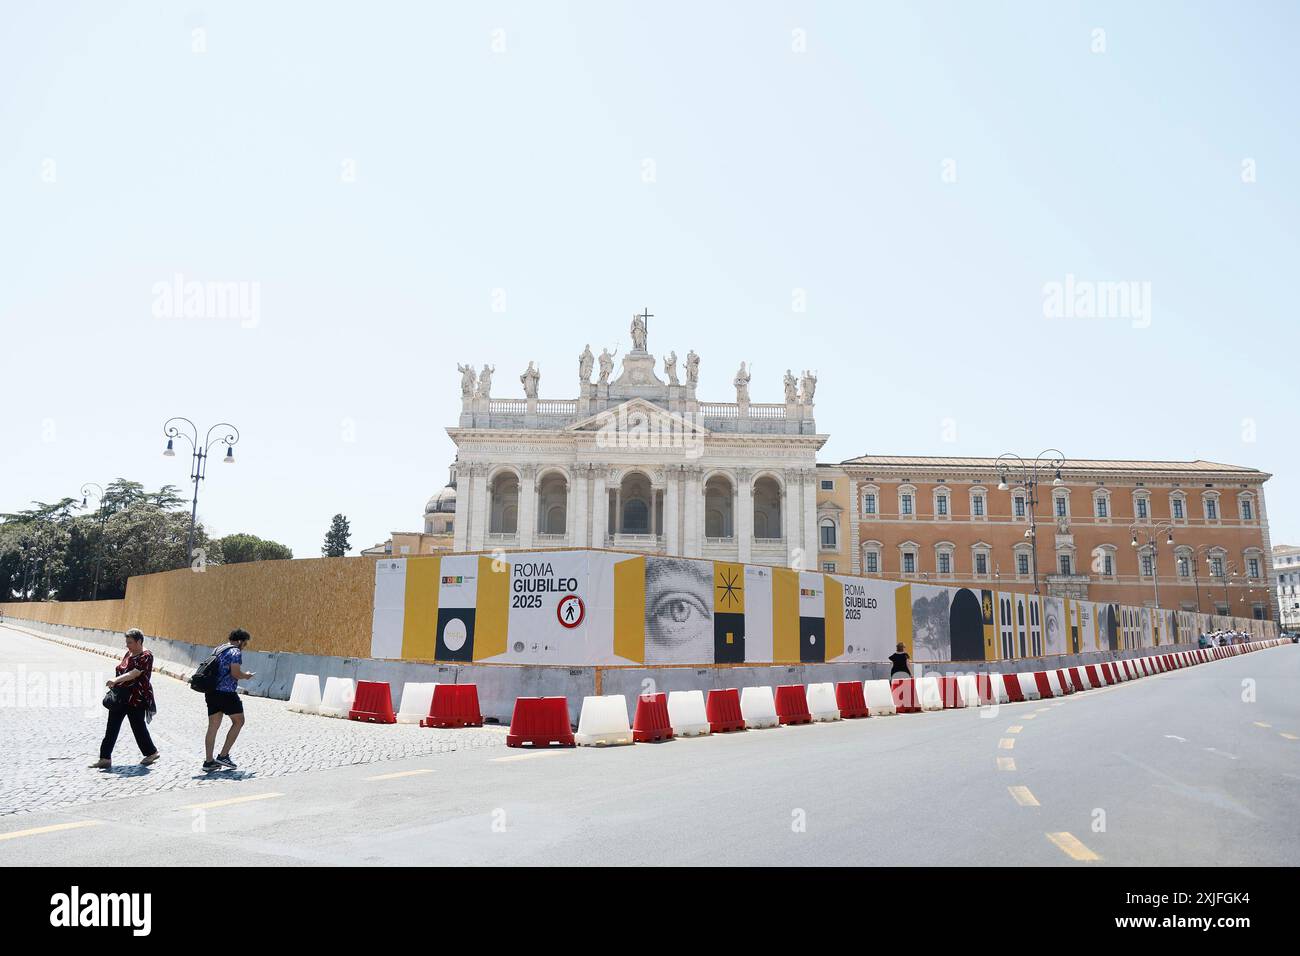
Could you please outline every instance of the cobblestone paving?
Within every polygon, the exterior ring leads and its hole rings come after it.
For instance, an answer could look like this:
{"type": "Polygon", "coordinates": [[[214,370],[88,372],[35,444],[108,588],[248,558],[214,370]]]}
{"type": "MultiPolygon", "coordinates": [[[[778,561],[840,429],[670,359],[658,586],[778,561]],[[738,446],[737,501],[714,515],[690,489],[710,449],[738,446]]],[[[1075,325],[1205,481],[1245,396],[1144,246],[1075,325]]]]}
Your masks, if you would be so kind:
{"type": "MultiPolygon", "coordinates": [[[[128,723],[123,724],[109,772],[88,769],[97,758],[107,715],[100,702],[115,661],[101,655],[61,645],[0,625],[0,729],[5,745],[0,755],[0,815],[62,809],[88,803],[174,790],[221,788],[228,780],[266,778],[346,766],[432,755],[474,748],[504,747],[506,728],[440,730],[408,725],[378,725],[288,712],[284,701],[243,696],[247,722],[231,754],[240,769],[209,774],[201,771],[206,715],[203,698],[181,681],[154,673],[158,714],[148,728],[162,758],[150,767],[139,766],[140,755],[128,723]]],[[[218,751],[224,738],[227,721],[218,740],[218,751]]]]}

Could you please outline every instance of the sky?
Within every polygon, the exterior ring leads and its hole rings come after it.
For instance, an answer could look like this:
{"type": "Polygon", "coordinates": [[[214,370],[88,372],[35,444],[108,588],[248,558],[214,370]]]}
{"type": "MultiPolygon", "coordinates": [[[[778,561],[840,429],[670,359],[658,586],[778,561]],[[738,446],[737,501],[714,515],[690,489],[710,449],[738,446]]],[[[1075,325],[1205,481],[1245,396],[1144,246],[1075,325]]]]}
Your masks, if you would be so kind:
{"type": "Polygon", "coordinates": [[[315,557],[334,513],[350,517],[354,551],[420,525],[425,500],[445,484],[460,401],[458,363],[494,364],[497,396],[523,397],[517,375],[535,359],[543,398],[575,398],[578,354],[586,343],[627,351],[630,315],[649,307],[651,352],[700,353],[700,400],[731,401],[738,363],[751,362],[753,401],[780,402],[785,368],[818,372],[817,416],[825,463],[870,454],[985,455],[1059,448],[1067,458],[1204,459],[1262,468],[1272,542],[1300,542],[1295,280],[1300,276],[1300,66],[1293,52],[1300,7],[1284,2],[1009,2],[737,3],[8,3],[0,14],[0,366],[8,407],[0,422],[0,512],[77,494],[85,481],[188,485],[185,457],[162,457],[166,418],[237,425],[236,464],[211,463],[198,512],[213,533],[253,532],[315,557]],[[166,294],[179,281],[240,284],[243,310],[189,309],[166,294]],[[1106,282],[1134,294],[1103,309],[1106,282]]]}

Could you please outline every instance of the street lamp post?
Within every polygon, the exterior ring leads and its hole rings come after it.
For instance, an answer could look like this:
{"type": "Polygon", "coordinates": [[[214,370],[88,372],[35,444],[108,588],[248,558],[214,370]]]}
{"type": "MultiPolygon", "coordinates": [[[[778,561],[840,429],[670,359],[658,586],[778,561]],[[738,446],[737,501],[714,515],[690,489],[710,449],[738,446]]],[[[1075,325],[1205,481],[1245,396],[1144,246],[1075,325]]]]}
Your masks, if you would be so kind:
{"type": "MultiPolygon", "coordinates": [[[[1146,540],[1146,546],[1151,548],[1155,604],[1156,608],[1160,608],[1158,580],[1158,536],[1163,531],[1167,534],[1166,543],[1171,546],[1175,543],[1172,535],[1173,527],[1170,523],[1162,522],[1152,526],[1137,522],[1130,526],[1131,538],[1131,544],[1134,549],[1139,549],[1138,533],[1142,533],[1146,540]]],[[[1139,577],[1141,571],[1139,551],[1139,577]]]]}
{"type": "Polygon", "coordinates": [[[107,516],[103,503],[103,487],[91,481],[82,486],[81,491],[83,508],[87,507],[89,496],[94,495],[97,500],[97,512],[99,528],[99,538],[97,543],[93,582],[92,600],[97,600],[102,562],[103,547],[107,516]]]}
{"type": "Polygon", "coordinates": [[[1006,491],[1009,487],[1007,479],[1010,472],[1027,488],[1029,527],[1024,537],[1030,538],[1033,570],[1035,596],[1040,594],[1037,555],[1036,520],[1037,492],[1040,471],[1053,470],[1052,486],[1062,486],[1061,469],[1065,464],[1063,453],[1056,449],[1047,449],[1040,453],[1031,465],[1015,453],[1004,453],[994,462],[1000,473],[999,490],[1006,491]]]}
{"type": "Polygon", "coordinates": [[[191,442],[192,449],[191,480],[194,486],[191,517],[187,541],[187,560],[192,560],[198,497],[200,482],[205,478],[207,461],[211,447],[219,443],[225,443],[226,451],[223,463],[234,463],[233,446],[239,439],[239,431],[229,423],[218,423],[209,429],[201,445],[199,441],[198,430],[194,423],[184,417],[173,417],[164,423],[164,433],[169,440],[163,453],[165,457],[174,457],[174,439],[180,436],[191,442]],[[188,431],[178,426],[177,422],[185,422],[189,427],[188,431]],[[213,433],[221,429],[229,430],[214,438],[213,433]]]}

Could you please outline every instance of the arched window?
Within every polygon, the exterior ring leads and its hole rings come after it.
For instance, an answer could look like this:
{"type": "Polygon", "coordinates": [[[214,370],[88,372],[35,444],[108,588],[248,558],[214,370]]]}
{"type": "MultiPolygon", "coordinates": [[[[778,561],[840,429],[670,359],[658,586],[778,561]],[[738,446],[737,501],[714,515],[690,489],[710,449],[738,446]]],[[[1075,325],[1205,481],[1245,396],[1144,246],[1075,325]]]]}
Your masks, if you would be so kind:
{"type": "Polygon", "coordinates": [[[554,535],[562,535],[566,533],[568,487],[566,477],[561,473],[552,471],[543,475],[538,482],[537,491],[538,502],[537,513],[538,522],[537,531],[543,534],[554,535]]]}
{"type": "Polygon", "coordinates": [[[651,508],[653,500],[653,491],[649,478],[643,473],[634,471],[625,475],[620,485],[619,498],[621,509],[621,521],[620,532],[626,534],[651,534],[651,508]]]}
{"type": "Polygon", "coordinates": [[[710,538],[721,539],[733,538],[733,514],[734,495],[732,482],[725,475],[714,475],[708,479],[704,487],[705,505],[705,535],[710,538]]]}
{"type": "Polygon", "coordinates": [[[782,538],[781,491],[779,483],[773,477],[765,475],[760,477],[754,482],[752,495],[753,501],[754,535],[755,539],[778,539],[782,538]]]}
{"type": "Polygon", "coordinates": [[[833,551],[838,550],[837,537],[837,528],[834,519],[826,517],[819,520],[819,541],[820,549],[833,551]]]}
{"type": "Polygon", "coordinates": [[[510,535],[517,533],[519,486],[518,478],[512,472],[504,471],[494,476],[489,490],[490,504],[489,533],[510,535]]]}

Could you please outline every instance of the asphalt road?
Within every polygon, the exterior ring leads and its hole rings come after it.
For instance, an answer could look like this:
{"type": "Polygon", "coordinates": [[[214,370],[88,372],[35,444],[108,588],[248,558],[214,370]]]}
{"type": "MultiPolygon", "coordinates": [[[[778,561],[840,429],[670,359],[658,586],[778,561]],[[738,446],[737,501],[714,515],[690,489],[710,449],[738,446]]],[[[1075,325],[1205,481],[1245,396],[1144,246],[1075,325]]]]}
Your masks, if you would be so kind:
{"type": "MultiPolygon", "coordinates": [[[[212,779],[192,772],[193,755],[173,746],[156,767],[185,764],[176,785],[153,792],[104,793],[104,775],[81,767],[59,779],[57,799],[67,806],[0,815],[0,865],[200,865],[396,864],[1175,865],[1297,865],[1300,856],[1300,646],[1288,645],[1053,701],[772,729],[627,747],[533,753],[505,748],[503,729],[484,728],[481,743],[391,759],[368,757],[369,741],[380,751],[388,733],[433,734],[413,728],[373,727],[285,713],[281,702],[254,700],[246,733],[252,758],[240,760],[240,773],[212,779]],[[328,751],[335,733],[366,734],[344,741],[358,763],[281,772],[281,735],[299,745],[304,733],[328,751]]],[[[26,668],[106,670],[104,659],[0,628],[0,674],[26,668]]],[[[65,707],[41,716],[49,732],[9,741],[25,767],[68,754],[70,720],[97,727],[102,715],[76,717],[65,707]]],[[[11,805],[14,791],[0,772],[0,807],[11,805]]],[[[94,758],[98,729],[84,744],[84,764],[94,758]]],[[[117,753],[130,754],[132,742],[126,730],[117,753]]]]}

